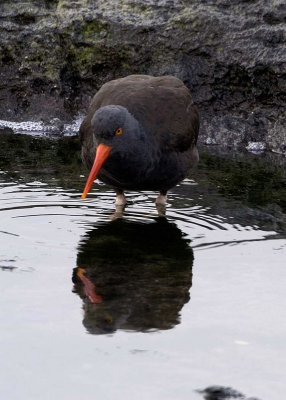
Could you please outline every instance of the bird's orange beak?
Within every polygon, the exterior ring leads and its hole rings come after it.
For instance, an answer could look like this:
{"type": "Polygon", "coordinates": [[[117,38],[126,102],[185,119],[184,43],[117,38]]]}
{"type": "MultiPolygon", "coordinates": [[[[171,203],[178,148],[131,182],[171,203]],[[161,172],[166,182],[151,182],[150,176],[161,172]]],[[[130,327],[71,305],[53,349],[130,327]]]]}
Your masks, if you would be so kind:
{"type": "Polygon", "coordinates": [[[99,144],[96,151],[96,156],[92,167],[88,178],[83,192],[81,198],[85,199],[88,193],[102,166],[108,157],[112,148],[110,146],[103,144],[99,144]]]}

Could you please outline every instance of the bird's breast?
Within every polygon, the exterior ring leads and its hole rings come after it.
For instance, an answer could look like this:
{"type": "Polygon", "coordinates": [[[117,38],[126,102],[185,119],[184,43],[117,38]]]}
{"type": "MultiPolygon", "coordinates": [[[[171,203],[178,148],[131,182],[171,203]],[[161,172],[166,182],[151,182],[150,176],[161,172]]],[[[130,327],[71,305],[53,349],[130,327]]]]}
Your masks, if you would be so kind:
{"type": "Polygon", "coordinates": [[[190,158],[190,154],[181,154],[173,152],[154,154],[151,160],[148,156],[142,157],[125,157],[119,154],[113,154],[106,162],[100,172],[99,179],[105,183],[117,188],[131,190],[157,190],[168,189],[175,185],[180,181],[185,178],[191,166],[190,158]]]}
{"type": "Polygon", "coordinates": [[[123,155],[119,153],[114,153],[108,158],[100,172],[99,177],[102,181],[113,186],[126,189],[130,188],[134,189],[143,181],[147,179],[148,173],[153,163],[148,163],[146,159],[145,160],[138,156],[138,157],[123,155]]]}

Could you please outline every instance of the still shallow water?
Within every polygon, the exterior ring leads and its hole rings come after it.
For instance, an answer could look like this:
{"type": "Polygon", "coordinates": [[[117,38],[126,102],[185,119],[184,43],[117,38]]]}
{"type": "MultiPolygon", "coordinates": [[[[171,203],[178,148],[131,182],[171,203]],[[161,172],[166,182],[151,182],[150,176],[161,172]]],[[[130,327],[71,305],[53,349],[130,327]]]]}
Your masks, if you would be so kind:
{"type": "Polygon", "coordinates": [[[105,185],[97,184],[86,201],[80,200],[80,191],[86,181],[82,171],[75,170],[67,175],[35,170],[29,165],[17,165],[19,173],[3,167],[0,176],[0,303],[0,398],[13,400],[54,399],[68,400],[113,399],[167,400],[203,399],[197,391],[213,385],[230,386],[246,394],[264,400],[282,400],[285,392],[286,360],[285,337],[286,329],[285,210],[272,199],[257,206],[228,191],[222,195],[218,185],[210,182],[211,177],[204,166],[170,193],[166,219],[157,217],[154,193],[128,193],[129,202],[122,219],[114,214],[114,194],[105,185]]]}

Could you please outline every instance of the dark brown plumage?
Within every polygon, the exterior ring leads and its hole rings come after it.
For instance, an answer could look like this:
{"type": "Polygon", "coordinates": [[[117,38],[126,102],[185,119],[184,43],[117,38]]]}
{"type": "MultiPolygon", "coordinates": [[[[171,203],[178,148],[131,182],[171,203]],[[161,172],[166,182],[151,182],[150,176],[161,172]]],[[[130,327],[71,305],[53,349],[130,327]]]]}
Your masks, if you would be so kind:
{"type": "MultiPolygon", "coordinates": [[[[180,79],[170,76],[155,77],[144,75],[132,75],[127,77],[111,81],[103,85],[92,100],[89,111],[80,128],[80,133],[82,144],[82,155],[87,167],[91,169],[97,151],[97,159],[102,158],[95,168],[96,172],[92,171],[83,196],[84,198],[97,174],[99,179],[115,188],[117,194],[122,194],[124,189],[141,190],[158,190],[162,194],[158,198],[158,203],[164,202],[167,190],[174,186],[186,176],[189,170],[198,160],[198,154],[196,146],[199,129],[199,118],[197,109],[192,100],[190,92],[180,79]],[[101,151],[108,153],[100,156],[101,151]]],[[[125,200],[121,198],[116,201],[121,204],[125,200]]]]}

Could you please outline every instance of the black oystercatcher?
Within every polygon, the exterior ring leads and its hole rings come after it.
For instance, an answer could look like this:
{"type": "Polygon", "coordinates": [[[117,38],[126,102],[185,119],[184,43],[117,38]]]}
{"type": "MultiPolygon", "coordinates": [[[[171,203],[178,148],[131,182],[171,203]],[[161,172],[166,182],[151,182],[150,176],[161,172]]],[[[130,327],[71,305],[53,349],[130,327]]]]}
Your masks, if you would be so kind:
{"type": "Polygon", "coordinates": [[[94,97],[87,115],[81,124],[80,131],[83,161],[91,171],[81,198],[85,199],[96,177],[113,187],[116,193],[116,205],[124,205],[126,201],[123,190],[152,190],[161,192],[156,200],[156,204],[166,204],[167,191],[186,177],[191,167],[197,163],[199,157],[196,145],[199,128],[199,115],[188,88],[177,78],[170,76],[155,77],[144,75],[132,75],[121,79],[113,80],[103,85],[94,97]]]}

